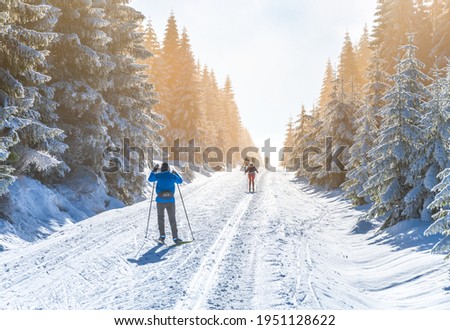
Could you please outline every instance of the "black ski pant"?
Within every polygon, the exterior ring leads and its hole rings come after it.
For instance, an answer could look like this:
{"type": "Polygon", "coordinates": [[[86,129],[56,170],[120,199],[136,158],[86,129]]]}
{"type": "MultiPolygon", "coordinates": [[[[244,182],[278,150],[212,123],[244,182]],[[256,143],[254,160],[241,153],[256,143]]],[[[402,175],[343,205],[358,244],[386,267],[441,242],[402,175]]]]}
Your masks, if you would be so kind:
{"type": "Polygon", "coordinates": [[[167,212],[171,229],[173,239],[178,237],[178,233],[176,221],[175,216],[176,211],[175,207],[175,203],[167,202],[169,203],[157,203],[158,222],[158,226],[160,234],[160,236],[165,236],[165,210],[167,210],[167,212]]]}

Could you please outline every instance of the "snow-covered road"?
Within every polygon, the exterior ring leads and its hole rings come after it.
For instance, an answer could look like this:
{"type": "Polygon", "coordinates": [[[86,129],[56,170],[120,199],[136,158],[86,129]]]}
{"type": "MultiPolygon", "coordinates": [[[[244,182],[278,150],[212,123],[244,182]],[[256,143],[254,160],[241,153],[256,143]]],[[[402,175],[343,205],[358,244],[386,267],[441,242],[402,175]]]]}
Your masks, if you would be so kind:
{"type": "MultiPolygon", "coordinates": [[[[315,190],[300,182],[295,182],[290,174],[263,172],[257,177],[257,193],[246,194],[246,179],[241,171],[231,173],[220,173],[207,180],[199,180],[182,188],[196,241],[179,247],[158,246],[153,240],[148,240],[140,253],[136,255],[143,243],[148,211],[148,202],[106,212],[76,224],[67,226],[47,239],[26,247],[0,253],[0,309],[309,309],[396,308],[450,308],[450,276],[448,263],[440,256],[429,255],[428,249],[411,244],[405,247],[395,241],[395,233],[387,233],[385,237],[353,228],[361,211],[356,210],[336,192],[326,193],[315,190]]],[[[177,214],[181,238],[190,239],[190,232],[178,197],[177,214]]],[[[156,213],[154,208],[149,237],[157,237],[156,213]]]]}

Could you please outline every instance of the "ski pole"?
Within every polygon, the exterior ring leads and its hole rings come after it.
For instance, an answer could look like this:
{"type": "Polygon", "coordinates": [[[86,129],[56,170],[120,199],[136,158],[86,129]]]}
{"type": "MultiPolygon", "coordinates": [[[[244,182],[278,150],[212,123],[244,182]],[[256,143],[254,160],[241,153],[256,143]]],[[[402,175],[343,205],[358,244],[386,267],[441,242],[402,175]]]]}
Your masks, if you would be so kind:
{"type": "Polygon", "coordinates": [[[147,239],[149,226],[150,221],[151,213],[153,198],[155,187],[155,183],[153,183],[152,191],[151,195],[151,199],[150,204],[148,216],[147,226],[146,228],[145,239],[147,239]]]}
{"type": "Polygon", "coordinates": [[[188,216],[185,205],[184,200],[182,195],[181,190],[178,184],[177,185],[178,189],[181,199],[184,210],[186,216],[190,231],[191,231],[191,235],[193,239],[194,240],[195,240],[191,227],[188,216]]]}

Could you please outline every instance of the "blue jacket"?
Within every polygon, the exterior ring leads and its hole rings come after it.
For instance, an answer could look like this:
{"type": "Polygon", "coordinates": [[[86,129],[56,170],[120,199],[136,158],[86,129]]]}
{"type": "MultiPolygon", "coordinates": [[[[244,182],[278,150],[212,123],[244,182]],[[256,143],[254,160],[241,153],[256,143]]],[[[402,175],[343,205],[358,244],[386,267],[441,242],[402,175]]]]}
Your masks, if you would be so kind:
{"type": "MultiPolygon", "coordinates": [[[[157,182],[156,187],[156,191],[157,195],[164,191],[170,191],[173,195],[175,192],[175,184],[180,184],[184,181],[179,175],[168,171],[159,173],[151,172],[148,181],[151,182],[157,182]]],[[[164,199],[158,196],[156,199],[156,202],[161,203],[175,203],[175,198],[173,197],[169,199],[164,199]]]]}

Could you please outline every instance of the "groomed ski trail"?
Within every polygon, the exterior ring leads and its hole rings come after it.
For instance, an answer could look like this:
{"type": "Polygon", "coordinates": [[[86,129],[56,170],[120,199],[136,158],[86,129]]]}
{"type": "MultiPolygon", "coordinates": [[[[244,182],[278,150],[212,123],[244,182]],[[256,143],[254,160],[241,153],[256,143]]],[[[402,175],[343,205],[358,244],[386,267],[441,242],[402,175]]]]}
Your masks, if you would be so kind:
{"type": "MultiPolygon", "coordinates": [[[[237,206],[225,225],[223,229],[206,254],[203,258],[200,266],[192,280],[184,298],[177,303],[174,309],[197,309],[204,308],[204,302],[212,287],[216,279],[218,270],[221,266],[222,261],[235,235],[237,228],[244,217],[250,212],[249,207],[255,195],[254,193],[248,193],[237,206]]],[[[255,181],[255,187],[259,187],[260,175],[255,181]]],[[[263,176],[267,172],[263,172],[263,176]]]]}
{"type": "MultiPolygon", "coordinates": [[[[336,192],[322,192],[293,179],[291,174],[266,172],[262,170],[257,179],[255,195],[247,193],[247,179],[243,172],[218,173],[207,179],[181,187],[196,240],[192,243],[176,247],[159,245],[149,238],[140,254],[135,256],[144,241],[149,201],[121,209],[112,210],[66,227],[44,240],[23,248],[0,253],[0,309],[259,309],[317,309],[450,308],[448,266],[440,255],[433,256],[425,249],[395,249],[385,244],[378,244],[380,237],[353,233],[356,222],[362,211],[357,211],[336,192]]],[[[190,233],[180,200],[177,193],[177,219],[181,239],[190,240],[190,233]]],[[[150,238],[157,238],[156,212],[154,208],[149,233],[150,238]]],[[[172,237],[166,223],[168,241],[172,237]]]]}

